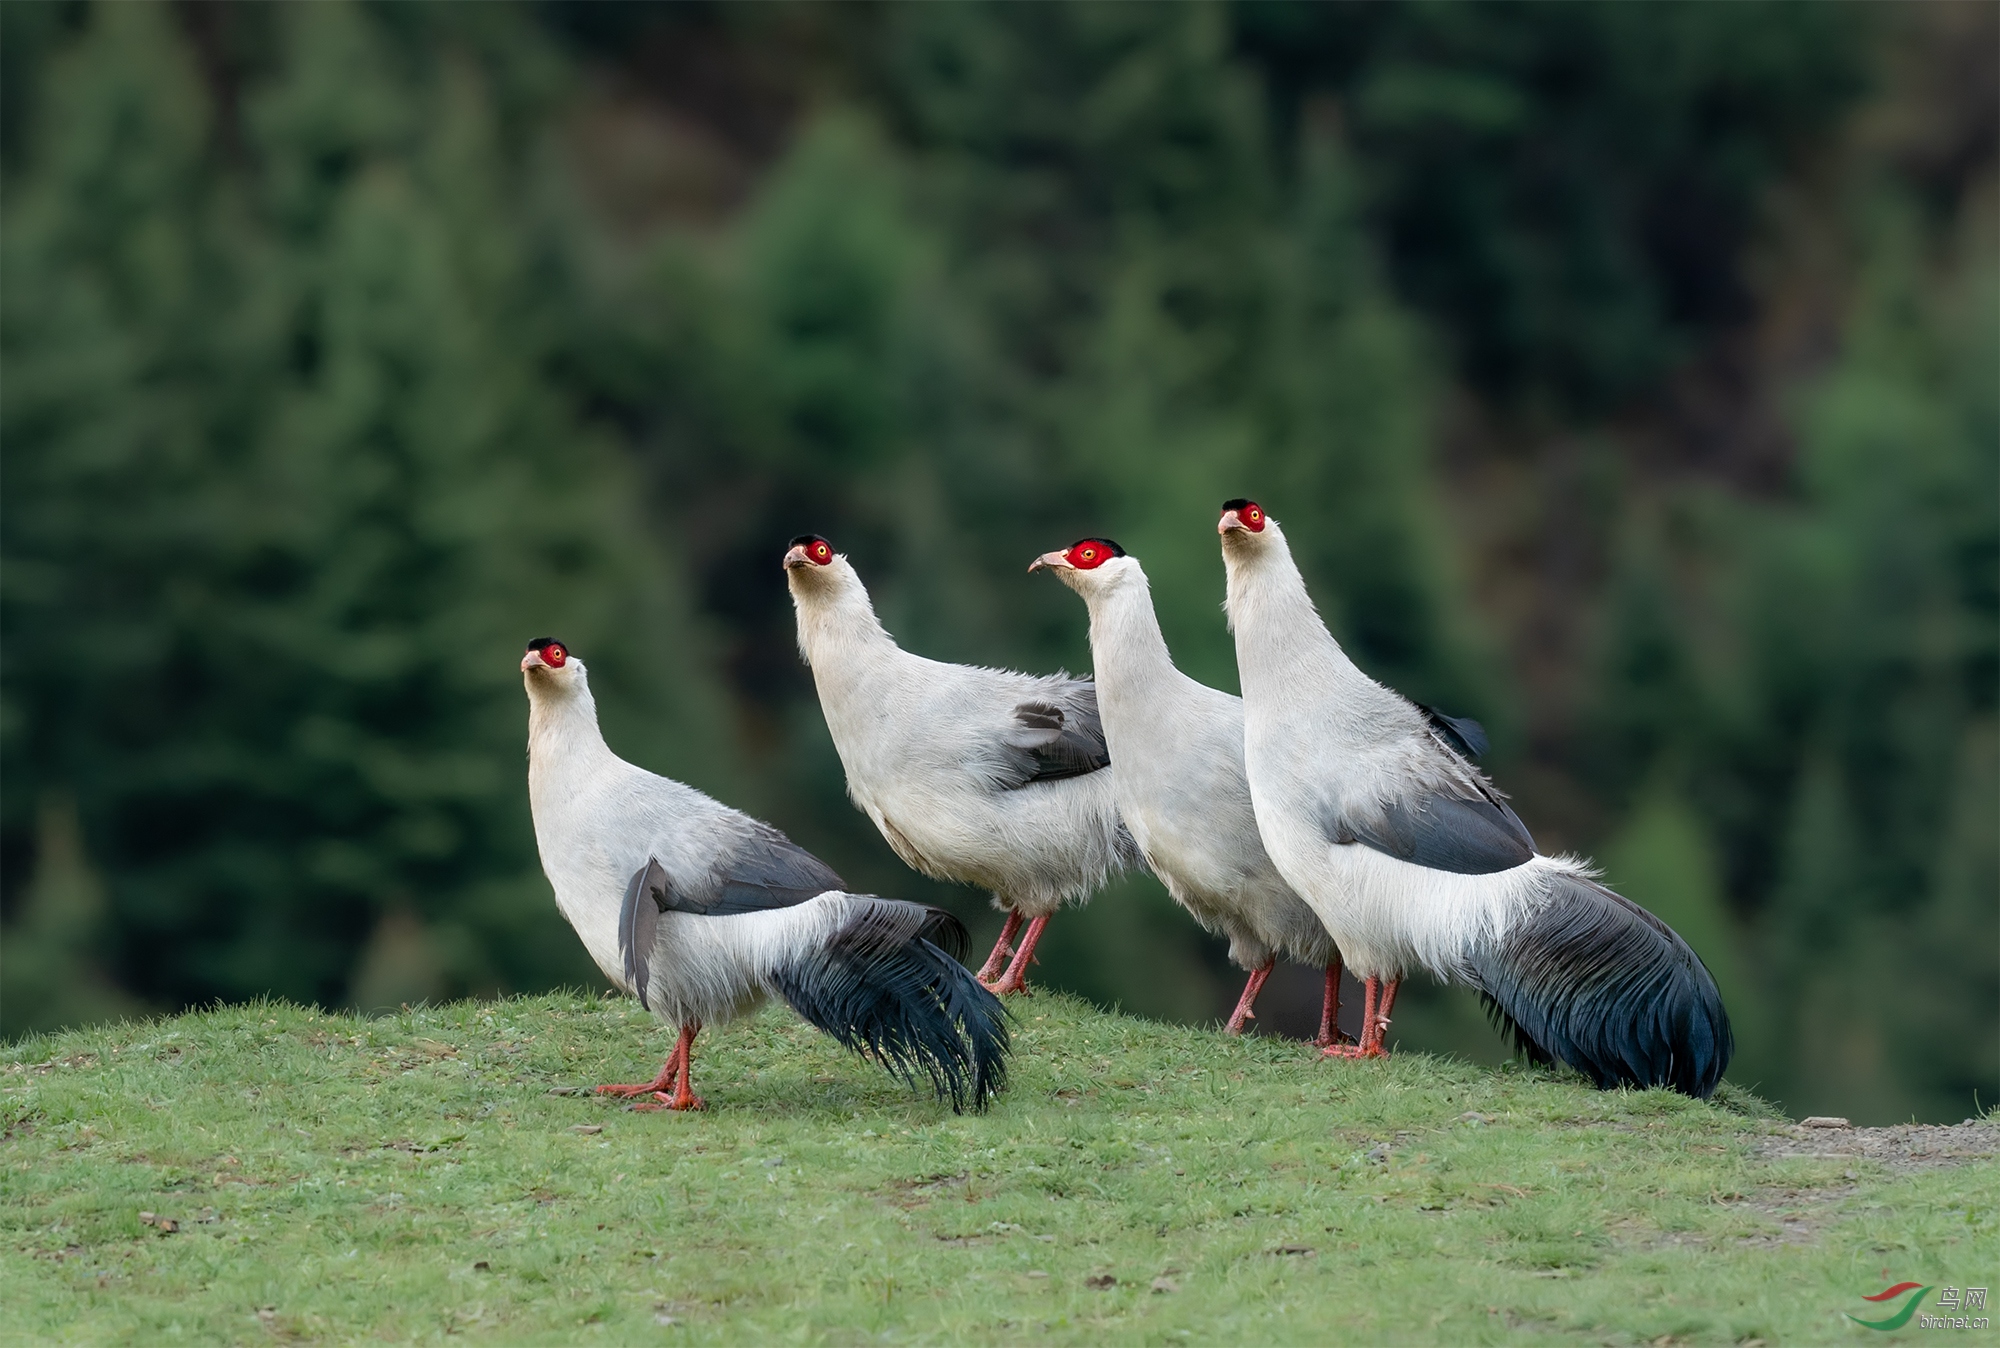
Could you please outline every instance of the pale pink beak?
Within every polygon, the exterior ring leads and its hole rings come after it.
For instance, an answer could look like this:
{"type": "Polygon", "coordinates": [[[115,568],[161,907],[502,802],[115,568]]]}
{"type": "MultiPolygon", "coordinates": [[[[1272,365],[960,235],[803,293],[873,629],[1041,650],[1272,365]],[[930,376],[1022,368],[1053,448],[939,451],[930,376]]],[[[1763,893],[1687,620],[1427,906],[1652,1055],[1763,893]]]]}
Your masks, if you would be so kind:
{"type": "Polygon", "coordinates": [[[1247,531],[1247,527],[1240,519],[1237,510],[1226,510],[1221,514],[1218,524],[1218,534],[1225,534],[1232,531],[1247,531]]]}
{"type": "Polygon", "coordinates": [[[521,662],[521,670],[526,671],[543,666],[539,652],[531,650],[524,653],[521,662]]]}
{"type": "Polygon", "coordinates": [[[783,561],[784,568],[788,570],[796,566],[802,566],[811,564],[804,545],[796,545],[791,547],[785,555],[783,561]]]}
{"type": "Polygon", "coordinates": [[[1041,569],[1074,569],[1064,551],[1051,551],[1036,558],[1028,567],[1029,574],[1041,569]]]}

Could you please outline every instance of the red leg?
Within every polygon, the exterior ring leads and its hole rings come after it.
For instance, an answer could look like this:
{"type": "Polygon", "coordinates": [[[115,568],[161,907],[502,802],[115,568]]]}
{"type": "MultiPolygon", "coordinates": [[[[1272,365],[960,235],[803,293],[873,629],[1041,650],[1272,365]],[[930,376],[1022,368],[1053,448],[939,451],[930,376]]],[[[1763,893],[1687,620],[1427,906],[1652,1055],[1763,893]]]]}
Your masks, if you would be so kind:
{"type": "Polygon", "coordinates": [[[1009,911],[1006,916],[1002,931],[988,958],[975,976],[982,982],[991,985],[1006,969],[1008,957],[1012,954],[1012,943],[1022,924],[1020,913],[1009,911]]]}
{"type": "Polygon", "coordinates": [[[682,1065],[683,1054],[679,1043],[663,1064],[657,1077],[649,1083],[637,1084],[606,1084],[598,1086],[595,1093],[625,1097],[649,1095],[673,1089],[682,1065]]]}
{"type": "Polygon", "coordinates": [[[1340,1006],[1340,982],[1343,964],[1337,959],[1326,966],[1322,1018],[1315,1044],[1324,1049],[1352,1041],[1343,1036],[1338,1027],[1338,1017],[1340,1006]]]}
{"type": "Polygon", "coordinates": [[[1401,977],[1389,979],[1384,988],[1374,1027],[1374,1045],[1377,1056],[1387,1056],[1384,1040],[1390,1023],[1393,1004],[1400,986],[1401,977]]]}
{"type": "Polygon", "coordinates": [[[669,1096],[664,1091],[654,1092],[654,1100],[637,1103],[631,1107],[639,1111],[666,1110],[684,1111],[705,1109],[705,1101],[693,1094],[691,1088],[692,1044],[701,1027],[699,1021],[689,1021],[682,1026],[671,1063],[678,1063],[678,1083],[673,1095],[669,1096]]]}
{"type": "Polygon", "coordinates": [[[1229,1035],[1241,1035],[1245,1030],[1247,1021],[1255,1018],[1253,1009],[1255,1001],[1274,966],[1274,959],[1250,973],[1236,1007],[1224,1028],[1229,1035]]]}
{"type": "MultiPolygon", "coordinates": [[[[1382,983],[1379,977],[1371,975],[1364,980],[1364,1009],[1361,1037],[1358,1044],[1340,1044],[1327,1047],[1322,1051],[1326,1056],[1348,1058],[1366,1058],[1386,1056],[1380,1047],[1380,1025],[1387,1022],[1381,1019],[1378,1000],[1382,993],[1382,983]]],[[[1393,1001],[1395,981],[1391,983],[1388,1000],[1393,1001]]]]}
{"type": "Polygon", "coordinates": [[[996,994],[1027,993],[1026,974],[1028,966],[1033,960],[1033,953],[1049,920],[1049,915],[1044,914],[1029,921],[1021,943],[1003,977],[989,988],[996,994]]]}

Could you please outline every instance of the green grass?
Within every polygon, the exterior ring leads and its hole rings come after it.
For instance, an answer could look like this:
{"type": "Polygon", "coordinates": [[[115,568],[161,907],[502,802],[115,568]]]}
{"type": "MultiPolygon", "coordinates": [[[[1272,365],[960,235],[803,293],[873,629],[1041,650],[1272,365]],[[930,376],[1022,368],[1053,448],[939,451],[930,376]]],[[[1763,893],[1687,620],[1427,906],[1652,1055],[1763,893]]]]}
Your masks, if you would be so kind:
{"type": "Polygon", "coordinates": [[[1861,1162],[1759,1161],[1750,1149],[1779,1124],[1755,1101],[1703,1105],[1665,1092],[1603,1093],[1537,1070],[1480,1068],[1416,1054],[1367,1064],[1325,1062],[1304,1045],[1158,1025],[1045,994],[1020,1005],[1013,1088],[987,1117],[952,1117],[777,1011],[704,1037],[696,1069],[705,1115],[637,1114],[595,1097],[550,1092],[651,1074],[669,1038],[631,1003],[562,996],[446,1006],[372,1020],[266,1004],[39,1038],[0,1051],[0,1303],[8,1338],[95,1342],[464,1339],[503,1342],[1177,1342],[1870,1341],[1840,1316],[1889,1278],[1981,1285],[2000,1269],[1993,1214],[2000,1178],[1990,1164],[1899,1177],[1861,1162]],[[141,1221],[142,1210],[179,1223],[172,1235],[141,1221]]]}

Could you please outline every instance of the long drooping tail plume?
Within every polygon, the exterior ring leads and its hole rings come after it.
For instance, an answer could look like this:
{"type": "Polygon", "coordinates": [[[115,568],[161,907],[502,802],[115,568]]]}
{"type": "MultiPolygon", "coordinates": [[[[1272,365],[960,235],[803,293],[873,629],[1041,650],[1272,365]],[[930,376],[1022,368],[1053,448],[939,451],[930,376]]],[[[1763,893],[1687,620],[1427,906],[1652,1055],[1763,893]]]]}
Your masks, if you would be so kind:
{"type": "Polygon", "coordinates": [[[920,904],[855,895],[855,909],[825,946],[804,952],[775,971],[772,981],[780,994],[804,1019],[914,1086],[921,1076],[958,1113],[967,1106],[981,1112],[1005,1083],[1005,1060],[1011,1044],[1005,1009],[960,963],[967,937],[964,927],[950,914],[920,904]]]}
{"type": "Polygon", "coordinates": [[[1638,905],[1581,875],[1556,875],[1550,901],[1471,959],[1472,971],[1495,1018],[1528,1056],[1542,1062],[1562,1061],[1591,1078],[1601,1088],[1666,1086],[1703,1100],[1713,1093],[1734,1051],[1731,1027],[1714,981],[1696,954],[1670,927],[1638,905]]]}

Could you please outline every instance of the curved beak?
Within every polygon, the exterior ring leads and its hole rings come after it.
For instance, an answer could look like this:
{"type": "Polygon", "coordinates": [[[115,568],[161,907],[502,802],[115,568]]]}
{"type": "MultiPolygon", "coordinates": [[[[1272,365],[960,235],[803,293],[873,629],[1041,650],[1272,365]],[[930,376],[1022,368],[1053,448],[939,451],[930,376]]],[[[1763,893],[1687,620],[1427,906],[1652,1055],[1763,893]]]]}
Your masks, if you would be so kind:
{"type": "Polygon", "coordinates": [[[526,651],[521,660],[521,668],[524,672],[542,667],[542,662],[537,651],[526,651]]]}
{"type": "Polygon", "coordinates": [[[1044,569],[1074,569],[1068,561],[1063,551],[1051,551],[1041,555],[1031,562],[1027,569],[1029,573],[1044,569]]]}
{"type": "Polygon", "coordinates": [[[1225,534],[1235,531],[1247,531],[1247,527],[1240,519],[1237,510],[1224,510],[1218,522],[1218,534],[1225,534]]]}
{"type": "Polygon", "coordinates": [[[783,561],[783,567],[787,570],[810,564],[804,545],[796,545],[791,547],[785,555],[783,561]]]}

